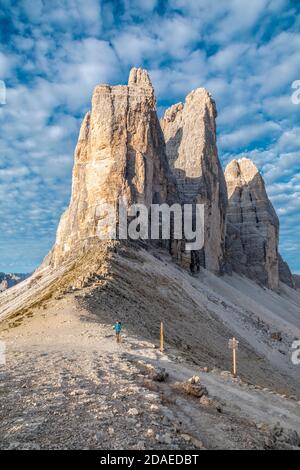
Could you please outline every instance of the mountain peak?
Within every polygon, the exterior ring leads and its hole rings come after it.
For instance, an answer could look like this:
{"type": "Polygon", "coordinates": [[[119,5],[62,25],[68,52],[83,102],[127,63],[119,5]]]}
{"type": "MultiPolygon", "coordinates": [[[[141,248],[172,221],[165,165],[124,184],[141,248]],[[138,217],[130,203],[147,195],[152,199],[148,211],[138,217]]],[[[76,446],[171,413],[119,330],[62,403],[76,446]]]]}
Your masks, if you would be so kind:
{"type": "Polygon", "coordinates": [[[128,84],[130,86],[134,86],[149,87],[153,88],[148,72],[145,69],[133,67],[130,71],[129,75],[128,84]]]}

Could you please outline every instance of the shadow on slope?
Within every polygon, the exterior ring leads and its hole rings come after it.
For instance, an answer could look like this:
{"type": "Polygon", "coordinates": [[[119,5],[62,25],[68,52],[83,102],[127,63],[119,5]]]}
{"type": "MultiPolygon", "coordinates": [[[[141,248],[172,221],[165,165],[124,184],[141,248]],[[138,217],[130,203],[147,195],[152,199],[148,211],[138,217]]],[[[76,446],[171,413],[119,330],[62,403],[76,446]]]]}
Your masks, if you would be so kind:
{"type": "MultiPolygon", "coordinates": [[[[94,285],[88,292],[78,295],[78,301],[94,316],[95,320],[112,324],[117,319],[121,320],[128,332],[151,340],[158,344],[159,338],[160,320],[164,322],[166,343],[180,350],[189,362],[202,366],[217,367],[228,370],[231,368],[231,356],[228,346],[228,339],[235,335],[240,341],[239,357],[239,374],[250,383],[268,386],[283,393],[299,391],[300,381],[296,370],[286,352],[292,339],[289,335],[289,331],[283,333],[283,342],[276,344],[272,338],[272,318],[255,317],[255,305],[250,311],[240,306],[241,300],[235,303],[231,296],[240,295],[233,285],[228,287],[228,282],[204,271],[199,277],[192,276],[180,267],[174,264],[164,250],[150,248],[148,251],[127,246],[112,255],[109,267],[109,281],[98,287],[94,285]],[[219,293],[222,285],[223,292],[219,293]]],[[[297,328],[290,324],[291,331],[296,332],[297,328]]],[[[244,295],[241,290],[240,297],[244,295]]]]}
{"type": "MultiPolygon", "coordinates": [[[[238,374],[250,383],[269,387],[282,393],[297,394],[300,388],[299,369],[291,363],[288,351],[294,335],[300,335],[298,327],[291,323],[292,314],[282,323],[277,311],[275,317],[270,314],[273,304],[282,300],[278,294],[256,287],[257,291],[253,291],[253,286],[248,286],[248,297],[244,292],[246,280],[237,276],[235,283],[228,278],[219,278],[203,270],[199,276],[192,276],[172,261],[166,250],[147,246],[142,248],[137,245],[111,243],[106,245],[99,243],[76,260],[55,270],[49,268],[34,274],[31,278],[0,296],[0,309],[1,329],[19,326],[26,317],[41,313],[46,314],[49,304],[59,310],[62,305],[60,301],[67,296],[74,298],[90,315],[89,321],[102,322],[111,325],[117,319],[121,320],[129,333],[159,343],[160,320],[164,320],[166,339],[166,344],[177,348],[189,362],[199,365],[231,370],[231,356],[227,342],[233,335],[241,341],[238,356],[238,374]],[[272,332],[282,326],[282,341],[275,342],[272,338],[272,332]],[[260,299],[258,303],[251,299],[251,292],[260,299]],[[263,309],[258,306],[264,302],[268,306],[263,309]]],[[[290,308],[297,309],[296,303],[297,299],[293,299],[293,304],[289,303],[290,308]]]]}

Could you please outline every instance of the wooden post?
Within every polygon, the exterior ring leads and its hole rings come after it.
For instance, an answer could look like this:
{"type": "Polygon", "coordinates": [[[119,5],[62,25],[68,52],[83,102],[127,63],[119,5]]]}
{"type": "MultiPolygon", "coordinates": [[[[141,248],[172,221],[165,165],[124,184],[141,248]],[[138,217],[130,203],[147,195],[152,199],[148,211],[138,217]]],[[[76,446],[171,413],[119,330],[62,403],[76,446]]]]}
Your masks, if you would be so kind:
{"type": "Polygon", "coordinates": [[[161,320],[160,327],[160,351],[163,352],[164,350],[164,328],[163,323],[161,320]]]}
{"type": "Polygon", "coordinates": [[[237,377],[237,351],[239,342],[236,338],[232,337],[234,338],[230,339],[228,345],[230,350],[231,349],[232,349],[233,355],[233,376],[236,377],[237,377]]]}
{"type": "MultiPolygon", "coordinates": [[[[236,349],[234,346],[233,351],[233,374],[235,378],[237,375],[236,359],[236,349]]],[[[235,341],[235,338],[234,339],[235,341]]]]}

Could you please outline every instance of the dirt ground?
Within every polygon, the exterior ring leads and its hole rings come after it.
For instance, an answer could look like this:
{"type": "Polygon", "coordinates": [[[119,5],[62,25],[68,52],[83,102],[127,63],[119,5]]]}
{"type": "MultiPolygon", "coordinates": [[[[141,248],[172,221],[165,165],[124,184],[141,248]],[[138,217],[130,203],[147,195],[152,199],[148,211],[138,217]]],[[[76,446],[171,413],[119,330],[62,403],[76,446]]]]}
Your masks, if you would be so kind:
{"type": "Polygon", "coordinates": [[[167,252],[158,248],[108,247],[102,246],[59,268],[46,268],[0,295],[0,340],[6,343],[6,365],[0,365],[0,449],[240,449],[299,448],[300,420],[300,368],[291,361],[292,341],[300,337],[300,293],[283,286],[277,294],[236,275],[219,277],[205,271],[194,277],[173,262],[167,252]],[[231,376],[231,355],[227,341],[234,336],[239,340],[237,380],[231,376]],[[117,318],[124,323],[123,342],[117,346],[111,326],[117,318]],[[185,392],[192,387],[188,381],[194,376],[199,377],[199,384],[208,394],[194,396],[185,392]],[[164,322],[166,351],[162,354],[158,348],[160,321],[164,322]]]}
{"type": "Polygon", "coordinates": [[[81,306],[74,294],[69,294],[63,299],[51,303],[47,309],[40,309],[16,327],[2,330],[1,338],[7,344],[6,365],[0,367],[0,449],[229,449],[297,448],[299,444],[296,431],[300,431],[300,404],[293,398],[284,398],[274,392],[249,385],[218,369],[202,372],[200,367],[186,362],[186,357],[168,343],[166,353],[161,353],[152,342],[127,331],[123,332],[123,340],[120,345],[116,345],[111,322],[102,322],[81,306]],[[201,384],[207,388],[209,399],[201,403],[200,399],[178,391],[177,384],[185,383],[193,375],[199,376],[201,384]],[[148,371],[164,370],[170,375],[163,381],[158,383],[148,371]]]}

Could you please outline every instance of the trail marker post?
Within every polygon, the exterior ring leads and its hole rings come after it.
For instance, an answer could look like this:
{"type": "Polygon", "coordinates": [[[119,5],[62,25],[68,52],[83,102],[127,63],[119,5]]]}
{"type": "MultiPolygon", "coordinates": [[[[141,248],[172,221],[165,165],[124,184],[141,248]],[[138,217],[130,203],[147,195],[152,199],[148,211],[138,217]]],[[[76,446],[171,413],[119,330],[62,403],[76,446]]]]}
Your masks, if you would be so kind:
{"type": "Polygon", "coordinates": [[[163,352],[164,350],[164,326],[162,321],[161,320],[160,327],[160,351],[163,352]]]}
{"type": "Polygon", "coordinates": [[[236,377],[237,375],[237,367],[236,354],[238,347],[239,341],[235,338],[234,337],[228,341],[229,350],[230,348],[233,352],[233,376],[236,377]]]}

